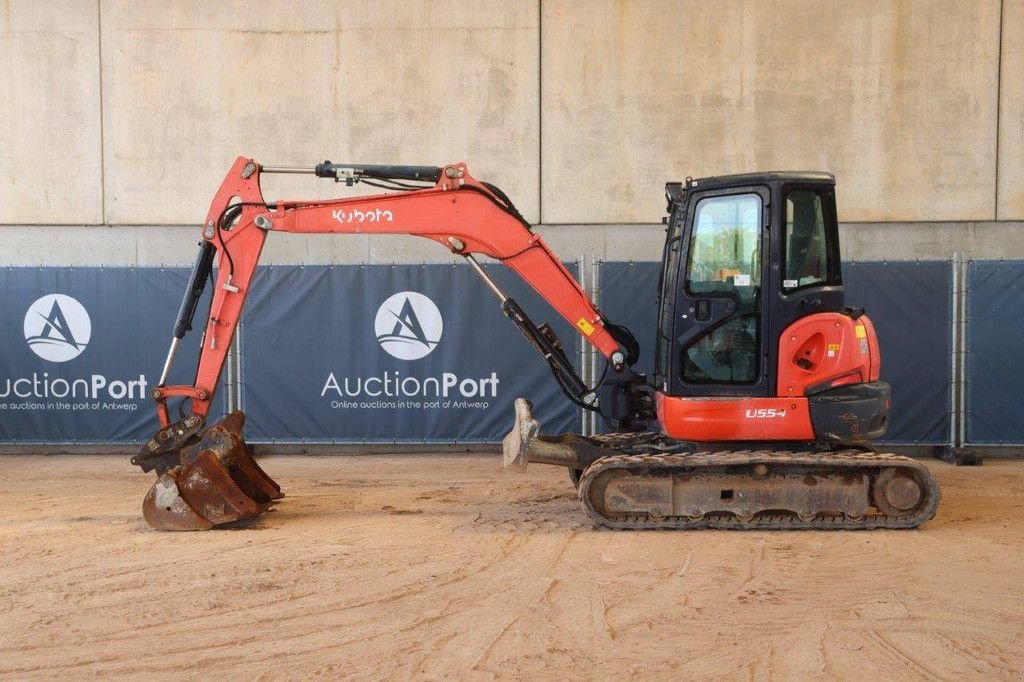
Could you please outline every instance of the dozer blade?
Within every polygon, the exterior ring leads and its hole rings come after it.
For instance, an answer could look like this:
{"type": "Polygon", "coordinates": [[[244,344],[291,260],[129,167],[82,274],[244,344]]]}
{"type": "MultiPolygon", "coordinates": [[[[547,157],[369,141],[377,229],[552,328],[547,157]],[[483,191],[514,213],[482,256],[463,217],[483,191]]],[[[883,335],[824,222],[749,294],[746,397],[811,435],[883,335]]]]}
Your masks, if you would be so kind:
{"type": "Polygon", "coordinates": [[[575,434],[565,434],[554,437],[541,434],[539,422],[532,416],[532,404],[528,399],[518,398],[514,402],[515,420],[512,430],[502,440],[504,468],[523,470],[530,463],[548,464],[566,467],[572,471],[580,472],[595,461],[610,454],[606,449],[601,448],[595,440],[575,434]]]}
{"type": "Polygon", "coordinates": [[[539,423],[532,417],[532,404],[527,399],[518,398],[514,400],[515,422],[513,427],[502,441],[503,457],[503,464],[504,468],[525,469],[528,463],[530,451],[539,432],[539,423]]]}
{"type": "Polygon", "coordinates": [[[238,410],[200,433],[195,444],[185,446],[178,452],[179,464],[161,474],[146,496],[143,505],[143,515],[150,527],[161,530],[202,530],[258,516],[275,500],[283,497],[279,486],[259,467],[243,437],[244,414],[238,410]]]}

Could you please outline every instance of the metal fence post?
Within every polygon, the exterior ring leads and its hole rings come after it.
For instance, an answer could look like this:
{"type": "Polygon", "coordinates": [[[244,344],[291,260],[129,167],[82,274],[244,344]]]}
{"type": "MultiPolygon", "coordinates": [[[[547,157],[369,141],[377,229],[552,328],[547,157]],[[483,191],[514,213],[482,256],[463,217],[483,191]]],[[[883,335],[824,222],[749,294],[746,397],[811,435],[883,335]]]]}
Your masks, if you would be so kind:
{"type": "Polygon", "coordinates": [[[952,259],[952,307],[951,342],[952,352],[951,407],[950,444],[936,449],[936,456],[945,461],[958,465],[974,465],[981,464],[982,458],[980,454],[969,447],[967,435],[968,403],[967,397],[968,371],[968,353],[967,338],[969,273],[970,259],[965,257],[961,252],[954,252],[952,259]]]}
{"type": "Polygon", "coordinates": [[[949,444],[953,449],[961,445],[960,432],[960,424],[962,420],[960,387],[962,382],[962,362],[960,342],[961,308],[960,292],[962,287],[961,273],[962,253],[956,252],[952,255],[951,266],[952,270],[951,331],[951,363],[950,406],[951,410],[949,444]]]}
{"type": "MultiPolygon", "coordinates": [[[[579,352],[578,356],[579,364],[579,371],[584,384],[589,386],[593,380],[590,375],[588,358],[589,344],[584,341],[582,337],[577,336],[579,347],[579,352]]],[[[580,254],[577,258],[577,277],[585,293],[589,296],[587,289],[586,264],[584,255],[580,254]]],[[[589,411],[579,408],[579,427],[581,435],[586,433],[589,411]]]]}
{"type": "Polygon", "coordinates": [[[959,392],[958,435],[955,447],[966,447],[967,439],[966,435],[968,410],[967,399],[967,368],[968,348],[967,343],[968,299],[967,294],[969,285],[968,270],[970,261],[958,253],[954,255],[958,262],[960,274],[959,301],[959,339],[958,343],[959,355],[959,392]]]}

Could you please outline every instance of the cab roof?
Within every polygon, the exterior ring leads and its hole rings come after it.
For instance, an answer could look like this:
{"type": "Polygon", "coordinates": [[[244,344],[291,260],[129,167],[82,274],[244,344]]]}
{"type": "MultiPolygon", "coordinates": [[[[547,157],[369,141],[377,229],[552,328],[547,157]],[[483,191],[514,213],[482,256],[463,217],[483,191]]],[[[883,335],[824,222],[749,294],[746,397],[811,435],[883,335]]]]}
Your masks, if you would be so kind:
{"type": "Polygon", "coordinates": [[[694,179],[689,177],[683,185],[685,189],[708,189],[775,182],[802,182],[820,184],[835,184],[835,176],[831,173],[820,171],[766,171],[762,172],[715,176],[694,179]]]}
{"type": "Polygon", "coordinates": [[[668,202],[667,212],[671,213],[673,204],[685,201],[688,191],[697,190],[712,190],[772,183],[799,183],[835,185],[835,178],[833,174],[822,171],[765,171],[751,173],[715,176],[695,179],[687,178],[685,182],[666,182],[666,198],[668,202]]]}

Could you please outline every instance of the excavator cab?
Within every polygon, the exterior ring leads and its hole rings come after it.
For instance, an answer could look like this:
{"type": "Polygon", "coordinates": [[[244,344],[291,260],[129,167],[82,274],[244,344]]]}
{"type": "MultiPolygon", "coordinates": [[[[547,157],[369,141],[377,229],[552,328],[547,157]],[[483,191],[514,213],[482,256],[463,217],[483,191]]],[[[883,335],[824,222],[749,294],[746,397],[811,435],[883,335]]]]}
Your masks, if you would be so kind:
{"type": "Polygon", "coordinates": [[[888,420],[889,386],[878,380],[877,342],[863,311],[845,308],[839,249],[834,176],[821,172],[776,172],[714,177],[667,184],[668,216],[659,295],[654,378],[668,432],[698,441],[739,441],[860,442],[883,435],[888,420]],[[704,421],[710,405],[719,419],[704,421]],[[853,410],[833,410],[836,401],[853,410]]]}
{"type": "Polygon", "coordinates": [[[823,173],[775,173],[769,174],[728,176],[666,184],[669,214],[659,295],[655,383],[670,395],[709,396],[768,396],[774,393],[778,368],[768,359],[776,356],[780,331],[794,321],[813,312],[842,312],[844,303],[839,258],[833,175],[823,173]]]}

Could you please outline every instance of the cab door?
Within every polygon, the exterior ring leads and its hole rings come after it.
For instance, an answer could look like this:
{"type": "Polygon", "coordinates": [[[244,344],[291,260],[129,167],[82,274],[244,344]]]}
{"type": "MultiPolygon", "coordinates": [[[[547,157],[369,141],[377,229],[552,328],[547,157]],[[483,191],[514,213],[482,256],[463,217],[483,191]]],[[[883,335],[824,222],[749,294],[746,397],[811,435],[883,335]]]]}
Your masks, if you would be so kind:
{"type": "Polygon", "coordinates": [[[763,265],[769,252],[770,190],[762,184],[744,187],[692,192],[687,199],[678,243],[675,303],[672,307],[670,376],[664,377],[670,395],[758,397],[770,395],[767,339],[769,324],[763,293],[768,287],[768,273],[763,265]]]}
{"type": "MultiPolygon", "coordinates": [[[[776,279],[765,284],[770,293],[765,300],[770,302],[770,331],[768,335],[768,351],[773,358],[777,357],[779,342],[786,328],[805,316],[826,312],[843,312],[845,303],[844,288],[842,283],[834,184],[789,183],[782,186],[779,196],[772,248],[773,258],[780,266],[774,270],[776,279]]],[[[778,364],[774,363],[769,369],[769,378],[773,386],[777,386],[778,364]]]]}

